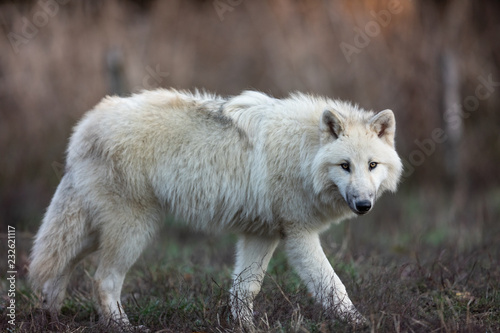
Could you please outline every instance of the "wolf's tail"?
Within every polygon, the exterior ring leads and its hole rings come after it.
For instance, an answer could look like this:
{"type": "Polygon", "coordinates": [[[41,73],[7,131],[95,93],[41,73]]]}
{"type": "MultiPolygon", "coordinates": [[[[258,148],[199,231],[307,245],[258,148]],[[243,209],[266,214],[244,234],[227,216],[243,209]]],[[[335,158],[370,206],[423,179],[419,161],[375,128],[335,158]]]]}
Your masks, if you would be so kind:
{"type": "Polygon", "coordinates": [[[29,268],[29,278],[34,288],[39,290],[43,288],[44,284],[51,279],[58,278],[65,274],[71,273],[68,269],[71,263],[77,256],[81,249],[85,238],[86,230],[85,216],[81,198],[77,194],[68,175],[65,175],[62,179],[50,204],[44,218],[41,226],[35,238],[33,248],[31,254],[31,262],[29,268]]]}

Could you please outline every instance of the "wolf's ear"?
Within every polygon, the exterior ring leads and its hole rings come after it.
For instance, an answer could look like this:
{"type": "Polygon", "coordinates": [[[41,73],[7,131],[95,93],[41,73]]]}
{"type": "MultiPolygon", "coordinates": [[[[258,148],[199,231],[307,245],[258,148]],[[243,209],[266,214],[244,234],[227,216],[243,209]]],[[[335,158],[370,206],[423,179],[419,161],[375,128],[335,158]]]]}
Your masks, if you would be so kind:
{"type": "Polygon", "coordinates": [[[394,146],[395,131],[396,127],[394,114],[391,110],[387,109],[378,113],[370,119],[370,124],[371,128],[377,133],[378,137],[386,141],[389,145],[394,146]]]}
{"type": "Polygon", "coordinates": [[[327,135],[332,136],[336,139],[339,137],[343,130],[343,125],[342,120],[343,116],[337,112],[333,110],[325,110],[322,115],[320,125],[320,129],[322,133],[327,135]]]}

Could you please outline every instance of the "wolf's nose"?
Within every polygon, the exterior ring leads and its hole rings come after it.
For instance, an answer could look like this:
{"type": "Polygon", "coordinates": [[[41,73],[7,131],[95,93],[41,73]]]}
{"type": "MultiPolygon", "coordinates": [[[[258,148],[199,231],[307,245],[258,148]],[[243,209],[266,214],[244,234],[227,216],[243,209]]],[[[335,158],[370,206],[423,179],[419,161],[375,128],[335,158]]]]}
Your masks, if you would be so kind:
{"type": "Polygon", "coordinates": [[[367,200],[363,200],[356,202],[356,210],[360,213],[367,213],[371,208],[371,201],[367,200]]]}

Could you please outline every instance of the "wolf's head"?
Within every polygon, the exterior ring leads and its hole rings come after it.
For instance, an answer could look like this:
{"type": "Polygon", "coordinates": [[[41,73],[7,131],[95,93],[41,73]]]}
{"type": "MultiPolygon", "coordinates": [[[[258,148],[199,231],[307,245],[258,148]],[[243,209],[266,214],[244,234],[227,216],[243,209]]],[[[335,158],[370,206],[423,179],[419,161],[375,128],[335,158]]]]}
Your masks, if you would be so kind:
{"type": "Polygon", "coordinates": [[[378,195],[386,190],[395,191],[402,171],[402,164],[395,150],[394,144],[395,130],[395,119],[392,110],[385,110],[376,114],[360,111],[349,105],[352,110],[341,112],[331,109],[325,110],[322,114],[320,121],[320,148],[313,163],[315,171],[315,191],[320,192],[334,186],[355,214],[364,214],[370,211],[378,195]]]}

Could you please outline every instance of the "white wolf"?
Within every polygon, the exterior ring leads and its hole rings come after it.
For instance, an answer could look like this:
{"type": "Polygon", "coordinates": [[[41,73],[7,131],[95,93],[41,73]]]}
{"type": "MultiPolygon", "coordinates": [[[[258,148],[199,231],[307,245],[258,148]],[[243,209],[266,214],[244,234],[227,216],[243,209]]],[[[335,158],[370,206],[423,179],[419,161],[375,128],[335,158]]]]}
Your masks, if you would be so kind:
{"type": "Polygon", "coordinates": [[[345,102],[296,93],[283,100],[250,90],[230,98],[197,92],[193,93],[159,89],[125,98],[107,97],[83,117],[75,128],[68,146],[65,173],[57,189],[36,237],[31,255],[30,276],[35,288],[42,289],[45,308],[55,315],[60,309],[71,272],[77,263],[91,252],[98,251],[100,259],[95,275],[95,292],[101,319],[128,322],[119,298],[126,272],[137,259],[155,231],[164,211],[168,211],[197,228],[211,232],[225,231],[239,234],[231,300],[233,316],[246,326],[251,327],[253,318],[252,303],[259,290],[269,261],[278,243],[282,241],[289,260],[316,299],[336,315],[355,322],[364,321],[347,295],[346,289],[334,271],[320,245],[319,233],[327,229],[330,224],[354,215],[367,213],[383,191],[395,191],[403,167],[394,147],[395,119],[391,110],[385,110],[376,114],[345,102]]]}

